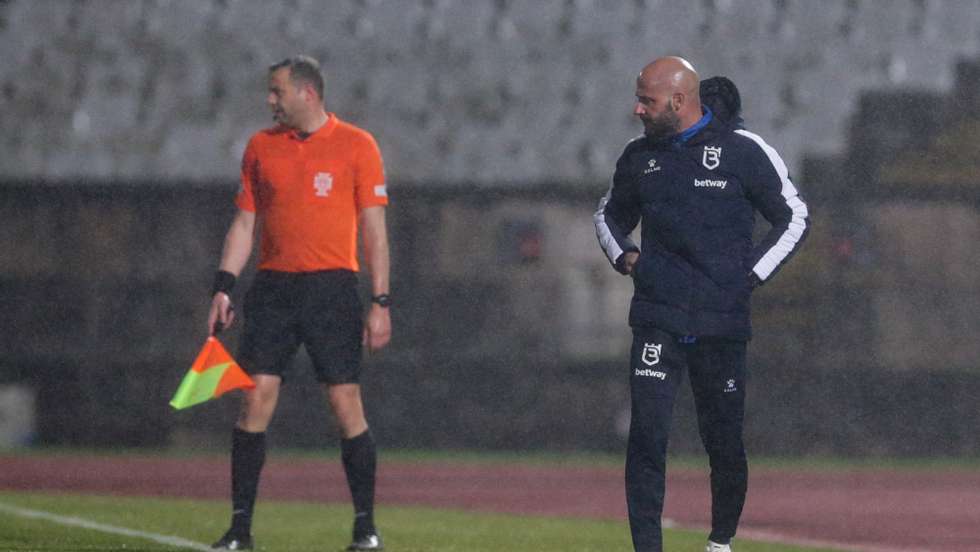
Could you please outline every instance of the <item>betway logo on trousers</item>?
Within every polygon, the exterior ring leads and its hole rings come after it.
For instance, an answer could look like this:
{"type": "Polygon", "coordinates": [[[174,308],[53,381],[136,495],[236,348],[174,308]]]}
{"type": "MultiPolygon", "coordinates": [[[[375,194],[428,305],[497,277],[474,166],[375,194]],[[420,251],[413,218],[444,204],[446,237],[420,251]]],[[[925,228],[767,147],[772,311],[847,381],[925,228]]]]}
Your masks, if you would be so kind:
{"type": "Polygon", "coordinates": [[[643,369],[635,368],[635,375],[638,376],[654,377],[661,380],[665,380],[666,376],[665,372],[648,369],[643,369]]]}
{"type": "Polygon", "coordinates": [[[727,180],[717,180],[703,179],[705,180],[694,179],[694,187],[709,187],[718,188],[724,190],[727,185],[727,180]]]}

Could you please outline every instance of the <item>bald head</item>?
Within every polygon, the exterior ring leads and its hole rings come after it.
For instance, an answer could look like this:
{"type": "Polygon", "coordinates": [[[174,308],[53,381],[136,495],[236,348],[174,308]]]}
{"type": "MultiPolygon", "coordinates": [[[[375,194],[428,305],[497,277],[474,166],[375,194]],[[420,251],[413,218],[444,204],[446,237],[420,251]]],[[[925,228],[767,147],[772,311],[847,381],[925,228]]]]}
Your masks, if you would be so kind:
{"type": "Polygon", "coordinates": [[[637,80],[638,85],[642,84],[646,86],[663,87],[672,93],[676,91],[681,93],[697,95],[699,82],[699,76],[691,64],[685,59],[674,56],[657,58],[643,68],[637,80]]]}
{"type": "Polygon", "coordinates": [[[644,122],[646,135],[660,139],[682,131],[696,123],[702,116],[699,92],[699,76],[690,63],[683,58],[672,56],[659,58],[646,65],[637,77],[636,86],[637,103],[633,113],[644,122]]]}

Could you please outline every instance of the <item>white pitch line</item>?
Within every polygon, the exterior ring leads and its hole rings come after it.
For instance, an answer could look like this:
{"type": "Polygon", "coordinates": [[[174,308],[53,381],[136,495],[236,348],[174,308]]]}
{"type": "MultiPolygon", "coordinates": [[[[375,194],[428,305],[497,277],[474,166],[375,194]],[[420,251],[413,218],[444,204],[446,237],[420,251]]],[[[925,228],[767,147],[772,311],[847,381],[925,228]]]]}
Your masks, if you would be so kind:
{"type": "Polygon", "coordinates": [[[200,543],[177,537],[135,530],[96,522],[77,517],[65,516],[43,511],[29,509],[0,503],[0,512],[25,518],[39,519],[63,525],[73,526],[103,532],[148,540],[167,545],[206,552],[212,551],[210,547],[200,543]]]}

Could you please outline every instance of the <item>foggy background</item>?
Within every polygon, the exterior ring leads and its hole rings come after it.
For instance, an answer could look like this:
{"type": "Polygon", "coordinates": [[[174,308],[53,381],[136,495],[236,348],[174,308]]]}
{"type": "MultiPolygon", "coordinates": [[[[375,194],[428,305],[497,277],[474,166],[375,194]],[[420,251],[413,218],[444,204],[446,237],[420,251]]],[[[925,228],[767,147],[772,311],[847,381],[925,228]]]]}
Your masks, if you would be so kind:
{"type": "MultiPolygon", "coordinates": [[[[591,215],[625,143],[642,129],[631,116],[635,74],[652,58],[673,53],[688,58],[703,76],[727,75],[740,87],[747,127],[779,150],[809,205],[814,229],[797,258],[755,295],[745,438],[751,454],[917,455],[964,456],[980,453],[980,279],[980,0],[898,0],[506,1],[254,1],[0,0],[0,390],[0,447],[51,445],[225,448],[237,402],[232,396],[176,413],[166,404],[204,339],[209,287],[231,215],[241,152],[253,132],[272,123],[265,104],[266,66],[298,52],[313,55],[325,68],[327,109],[375,134],[385,158],[389,185],[394,340],[388,349],[366,360],[362,384],[371,425],[382,447],[622,451],[628,417],[629,280],[613,272],[596,244],[591,215]]],[[[270,433],[273,444],[306,447],[333,446],[338,438],[300,353],[270,433]]],[[[678,400],[671,451],[700,450],[689,389],[678,400]]],[[[238,325],[221,338],[235,351],[238,325]]]]}

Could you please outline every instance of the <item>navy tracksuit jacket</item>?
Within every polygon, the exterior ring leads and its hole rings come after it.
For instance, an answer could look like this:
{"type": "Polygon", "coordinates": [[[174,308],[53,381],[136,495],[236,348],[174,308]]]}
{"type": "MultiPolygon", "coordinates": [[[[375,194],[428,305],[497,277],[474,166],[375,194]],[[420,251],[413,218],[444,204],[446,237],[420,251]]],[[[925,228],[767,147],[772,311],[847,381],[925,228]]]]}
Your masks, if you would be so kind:
{"type": "Polygon", "coordinates": [[[654,326],[681,335],[712,336],[746,340],[750,338],[749,297],[754,282],[765,282],[796,252],[808,231],[807,208],[789,177],[786,166],[775,150],[758,136],[710,117],[706,125],[680,145],[673,142],[653,143],[643,135],[629,143],[617,163],[611,187],[594,217],[598,239],[609,260],[622,273],[621,255],[628,251],[640,251],[628,235],[642,218],[642,251],[634,271],[635,291],[630,312],[630,326],[654,326]],[[756,209],[773,225],[759,245],[751,243],[756,209]]]}
{"type": "Polygon", "coordinates": [[[661,528],[667,443],[674,400],[683,371],[688,371],[696,403],[699,431],[711,464],[712,514],[712,542],[727,543],[734,536],[746,492],[747,470],[742,435],[746,341],[751,337],[750,296],[753,288],[771,278],[800,247],[809,227],[807,207],[795,188],[779,155],[757,135],[717,118],[708,110],[696,125],[671,139],[657,143],[642,135],[630,142],[617,162],[612,184],[593,217],[599,242],[612,265],[624,274],[623,253],[635,250],[641,252],[632,272],[635,287],[628,319],[634,334],[630,370],[632,413],[626,472],[627,500],[634,546],[637,551],[661,551],[661,528]],[[756,210],[772,225],[759,244],[752,241],[756,210]],[[642,251],[628,236],[642,220],[642,251]]]}

